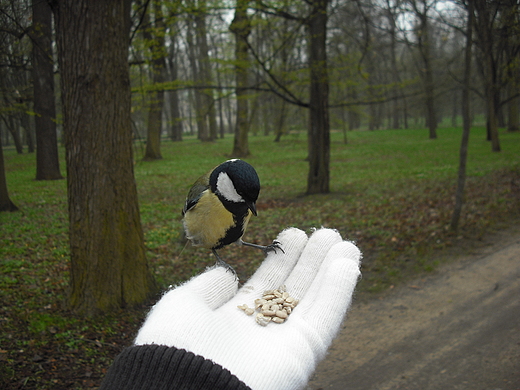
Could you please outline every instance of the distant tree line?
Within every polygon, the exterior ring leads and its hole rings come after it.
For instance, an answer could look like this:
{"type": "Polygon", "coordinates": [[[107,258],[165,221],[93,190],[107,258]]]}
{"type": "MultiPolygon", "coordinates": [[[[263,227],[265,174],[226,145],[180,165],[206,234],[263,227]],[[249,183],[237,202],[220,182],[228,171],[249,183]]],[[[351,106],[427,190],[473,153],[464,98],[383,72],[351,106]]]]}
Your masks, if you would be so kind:
{"type": "MultiPolygon", "coordinates": [[[[213,140],[228,134],[235,134],[238,126],[254,134],[273,134],[276,140],[293,129],[306,129],[308,124],[303,115],[310,105],[309,24],[314,12],[307,2],[285,0],[271,1],[178,0],[174,1],[136,0],[133,4],[129,62],[133,94],[132,107],[135,136],[147,139],[147,158],[160,158],[157,135],[179,141],[184,134],[195,134],[203,141],[213,140]],[[242,68],[242,80],[236,80],[242,68]],[[237,49],[235,36],[242,47],[237,49]]],[[[326,7],[327,24],[326,49],[328,70],[330,123],[333,129],[348,130],[365,126],[371,130],[425,125],[431,138],[436,138],[435,128],[442,119],[450,117],[453,125],[460,125],[463,68],[463,56],[467,1],[410,0],[321,1],[326,7]]],[[[5,0],[0,3],[1,42],[0,127],[4,145],[14,145],[21,154],[24,144],[29,152],[36,150],[35,121],[45,118],[37,114],[40,105],[50,102],[48,89],[40,99],[38,88],[48,88],[52,81],[38,82],[39,78],[46,77],[39,69],[53,62],[55,78],[60,81],[50,19],[38,0],[5,0]]],[[[484,113],[488,119],[491,141],[496,127],[507,127],[513,131],[518,129],[519,51],[519,2],[515,0],[486,1],[476,0],[475,5],[475,26],[473,58],[476,71],[472,80],[472,115],[484,113]]],[[[61,138],[61,108],[58,101],[56,124],[61,138]]],[[[248,154],[248,147],[237,149],[237,154],[248,154]]],[[[496,140],[493,149],[500,148],[496,140]]]]}

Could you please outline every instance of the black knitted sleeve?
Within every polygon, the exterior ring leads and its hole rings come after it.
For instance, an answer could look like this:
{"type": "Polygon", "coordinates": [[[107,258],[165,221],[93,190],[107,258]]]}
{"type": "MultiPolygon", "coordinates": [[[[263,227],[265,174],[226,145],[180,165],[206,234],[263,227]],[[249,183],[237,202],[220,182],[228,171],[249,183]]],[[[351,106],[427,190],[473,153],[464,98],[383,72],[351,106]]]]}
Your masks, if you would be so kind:
{"type": "Polygon", "coordinates": [[[213,390],[252,390],[225,368],[193,353],[178,348],[157,345],[129,346],[117,357],[109,369],[99,390],[178,390],[182,389],[213,390]]]}

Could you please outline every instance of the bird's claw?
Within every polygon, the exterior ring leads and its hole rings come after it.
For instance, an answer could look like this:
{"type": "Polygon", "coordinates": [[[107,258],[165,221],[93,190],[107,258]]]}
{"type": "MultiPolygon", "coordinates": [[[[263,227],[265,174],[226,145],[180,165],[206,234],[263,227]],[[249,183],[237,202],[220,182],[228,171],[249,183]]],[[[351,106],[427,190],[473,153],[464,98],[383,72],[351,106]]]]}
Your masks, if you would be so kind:
{"type": "Polygon", "coordinates": [[[242,245],[248,246],[262,250],[264,254],[266,256],[272,251],[276,252],[278,249],[282,251],[282,253],[285,253],[281,247],[280,242],[276,241],[274,241],[270,244],[266,246],[254,244],[242,241],[241,242],[242,245]]]}
{"type": "Polygon", "coordinates": [[[224,261],[216,251],[217,250],[213,250],[213,254],[215,255],[217,261],[217,265],[225,268],[227,272],[228,271],[230,272],[235,276],[235,280],[238,280],[238,276],[236,272],[233,267],[224,261]]]}
{"type": "Polygon", "coordinates": [[[277,249],[281,250],[281,252],[285,254],[285,252],[281,246],[281,244],[280,242],[275,240],[270,244],[266,246],[265,247],[263,250],[265,255],[267,256],[269,253],[269,252],[274,251],[274,253],[277,253],[277,249]]]}

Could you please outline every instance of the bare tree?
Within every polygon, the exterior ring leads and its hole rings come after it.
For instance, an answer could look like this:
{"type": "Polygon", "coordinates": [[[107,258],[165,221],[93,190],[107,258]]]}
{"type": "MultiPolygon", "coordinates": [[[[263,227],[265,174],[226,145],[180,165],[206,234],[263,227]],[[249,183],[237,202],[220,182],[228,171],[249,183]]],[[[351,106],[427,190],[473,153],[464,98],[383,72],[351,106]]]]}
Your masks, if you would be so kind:
{"type": "Polygon", "coordinates": [[[508,88],[509,100],[508,106],[508,131],[511,132],[520,131],[520,118],[519,111],[520,101],[520,97],[518,94],[518,87],[515,88],[515,83],[513,80],[508,88]]]}
{"type": "Polygon", "coordinates": [[[54,64],[52,46],[52,11],[48,2],[39,0],[32,0],[33,25],[31,35],[33,45],[32,54],[32,75],[33,81],[36,140],[37,145],[36,152],[36,180],[54,180],[63,178],[60,171],[56,127],[56,112],[54,86],[54,64]]]}
{"type": "Polygon", "coordinates": [[[326,45],[328,10],[328,0],[315,0],[308,2],[311,8],[308,20],[309,48],[310,89],[308,141],[309,145],[309,170],[307,184],[307,194],[329,193],[330,139],[329,108],[329,88],[326,45]]]}
{"type": "Polygon", "coordinates": [[[505,81],[507,85],[507,110],[508,120],[507,129],[509,132],[520,131],[520,65],[518,58],[520,55],[520,35],[519,31],[520,19],[520,13],[517,0],[508,0],[506,4],[503,17],[504,23],[504,39],[507,44],[505,56],[507,61],[505,81]]]}
{"type": "Polygon", "coordinates": [[[2,141],[0,136],[0,212],[7,211],[17,211],[18,208],[11,200],[8,193],[7,183],[5,173],[5,169],[3,151],[2,141]]]}
{"type": "Polygon", "coordinates": [[[162,115],[164,103],[164,89],[160,84],[165,81],[166,63],[165,36],[165,25],[160,1],[152,1],[153,8],[149,7],[144,16],[144,22],[143,35],[150,52],[150,63],[152,83],[157,86],[154,92],[150,92],[150,100],[148,110],[148,123],[147,140],[145,154],[142,160],[155,160],[163,158],[160,151],[160,143],[162,127],[162,115]],[[149,15],[153,13],[153,24],[149,15]]]}
{"type": "MultiPolygon", "coordinates": [[[[199,72],[198,81],[207,86],[212,84],[211,68],[207,32],[207,9],[206,0],[199,0],[197,10],[194,16],[197,53],[197,59],[199,72]]],[[[218,134],[216,119],[216,112],[212,89],[206,89],[201,92],[202,112],[205,120],[207,120],[208,132],[208,141],[212,141],[216,139],[218,134]]]]}
{"type": "Polygon", "coordinates": [[[249,123],[248,119],[249,111],[249,104],[247,95],[248,79],[248,70],[250,67],[248,38],[251,32],[251,23],[247,14],[249,0],[236,0],[236,5],[234,18],[230,26],[230,30],[235,34],[235,70],[236,88],[235,92],[237,101],[235,133],[232,155],[236,157],[245,157],[250,154],[248,141],[249,123]]]}
{"type": "Polygon", "coordinates": [[[457,188],[455,196],[455,205],[450,225],[452,230],[457,231],[463,204],[464,190],[466,178],[466,166],[468,150],[468,145],[471,125],[470,112],[470,89],[472,53],[473,31],[474,12],[473,0],[468,1],[468,12],[467,24],[465,56],[465,67],[463,87],[462,105],[463,123],[463,131],[460,149],[459,165],[458,174],[457,188]]]}
{"type": "Polygon", "coordinates": [[[130,120],[131,101],[128,58],[130,14],[130,1],[56,0],[53,4],[55,13],[62,97],[66,153],[71,257],[70,304],[77,312],[89,315],[138,304],[147,299],[155,287],[145,256],[144,240],[139,214],[136,185],[133,172],[132,135],[130,120]]]}
{"type": "Polygon", "coordinates": [[[23,136],[20,130],[23,126],[29,152],[34,151],[34,144],[29,123],[28,112],[32,111],[30,105],[32,99],[29,74],[30,54],[31,45],[28,36],[31,12],[27,12],[31,2],[25,1],[6,0],[0,3],[0,117],[13,139],[17,153],[23,154],[23,136]]]}
{"type": "Polygon", "coordinates": [[[435,86],[433,76],[433,66],[431,30],[429,19],[429,12],[436,3],[435,1],[431,2],[427,0],[411,0],[410,3],[414,12],[417,17],[416,35],[418,51],[422,60],[419,68],[419,72],[423,81],[425,96],[425,102],[426,120],[429,131],[429,138],[433,139],[437,138],[437,122],[435,96],[435,86]]]}
{"type": "Polygon", "coordinates": [[[487,121],[488,139],[492,144],[492,150],[497,152],[500,151],[500,146],[498,134],[498,110],[499,92],[496,68],[498,64],[493,52],[494,46],[493,29],[497,12],[498,2],[494,4],[485,0],[475,0],[475,23],[478,45],[482,53],[481,72],[483,76],[487,111],[487,121]]]}
{"type": "MultiPolygon", "coordinates": [[[[169,90],[170,112],[170,137],[172,141],[182,141],[183,129],[183,125],[181,117],[180,109],[179,94],[177,90],[169,90]]],[[[176,40],[177,42],[177,34],[171,28],[171,36],[170,34],[171,43],[169,47],[169,53],[167,62],[169,70],[170,81],[175,82],[178,80],[178,64],[175,57],[178,55],[176,40]]]]}
{"type": "Polygon", "coordinates": [[[390,0],[386,0],[386,9],[385,15],[388,21],[390,41],[390,58],[392,81],[394,85],[393,90],[392,111],[392,123],[391,127],[398,130],[400,123],[400,100],[396,97],[402,96],[402,92],[400,92],[401,76],[398,68],[397,53],[397,19],[399,15],[397,8],[397,4],[391,4],[390,0]]]}
{"type": "MultiPolygon", "coordinates": [[[[168,19],[167,23],[169,27],[169,44],[166,48],[167,52],[166,62],[168,70],[169,81],[173,83],[178,82],[178,74],[179,62],[178,57],[180,52],[178,41],[180,33],[178,27],[178,18],[181,7],[181,0],[175,0],[167,4],[168,19]]],[[[179,91],[174,89],[169,91],[168,90],[169,110],[169,123],[168,121],[170,139],[173,141],[182,141],[183,133],[183,125],[181,116],[179,95],[179,91]]]]}

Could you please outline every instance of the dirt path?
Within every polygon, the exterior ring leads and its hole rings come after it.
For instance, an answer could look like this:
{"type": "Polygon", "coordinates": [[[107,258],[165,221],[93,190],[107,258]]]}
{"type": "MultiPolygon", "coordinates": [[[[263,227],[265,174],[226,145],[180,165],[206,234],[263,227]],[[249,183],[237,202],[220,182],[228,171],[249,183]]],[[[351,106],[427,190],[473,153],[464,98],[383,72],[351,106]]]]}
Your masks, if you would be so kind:
{"type": "Polygon", "coordinates": [[[389,292],[382,297],[365,303],[355,302],[341,333],[335,341],[328,356],[320,365],[307,389],[362,390],[413,389],[520,390],[520,227],[493,236],[473,253],[447,265],[425,278],[410,282],[389,292]]]}

